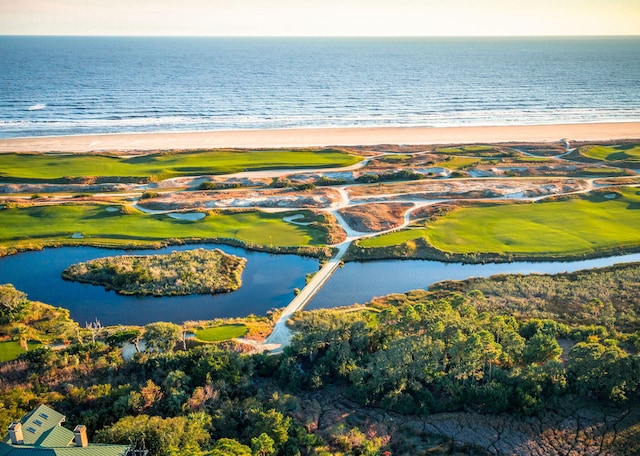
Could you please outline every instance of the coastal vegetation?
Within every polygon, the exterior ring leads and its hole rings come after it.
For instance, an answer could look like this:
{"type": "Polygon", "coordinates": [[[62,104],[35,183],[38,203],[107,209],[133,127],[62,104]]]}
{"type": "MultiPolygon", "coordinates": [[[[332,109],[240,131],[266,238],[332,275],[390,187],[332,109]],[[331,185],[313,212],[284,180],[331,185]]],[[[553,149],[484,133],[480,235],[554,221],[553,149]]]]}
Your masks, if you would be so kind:
{"type": "MultiPolygon", "coordinates": [[[[153,455],[211,456],[225,454],[313,455],[454,454],[638,454],[640,352],[640,265],[632,264],[559,275],[509,275],[440,283],[429,288],[375,298],[367,306],[297,313],[291,326],[295,336],[279,355],[268,356],[255,350],[274,327],[279,313],[228,320],[104,327],[97,320],[81,326],[70,319],[68,311],[30,301],[11,285],[0,285],[0,428],[41,403],[49,403],[72,421],[85,424],[94,441],[128,443],[153,455]]],[[[4,196],[0,202],[0,255],[51,245],[149,246],[209,241],[223,242],[255,249],[330,257],[331,246],[347,239],[346,228],[376,233],[404,225],[409,209],[412,220],[407,228],[353,242],[346,259],[417,258],[474,261],[584,257],[640,249],[640,193],[630,171],[611,172],[611,166],[634,161],[635,145],[591,148],[592,157],[563,155],[565,144],[514,147],[479,145],[426,148],[422,146],[378,146],[359,150],[359,156],[337,151],[223,151],[85,156],[32,154],[0,156],[4,196]],[[205,175],[285,167],[293,171],[213,178],[205,175]],[[106,196],[100,188],[82,189],[85,182],[118,182],[106,196]],[[363,155],[369,160],[345,173],[321,168],[357,163],[363,155]],[[203,175],[197,178],[161,181],[170,177],[203,175]],[[318,170],[292,172],[304,166],[318,170]],[[261,203],[266,211],[249,209],[261,203]],[[229,209],[210,210],[216,204],[229,209]]],[[[119,258],[81,265],[88,272],[140,291],[147,279],[172,283],[183,292],[196,291],[184,278],[201,284],[217,274],[198,269],[207,261],[182,252],[172,257],[119,258]]],[[[239,274],[239,265],[225,263],[223,276],[239,274]]],[[[149,292],[174,293],[154,283],[149,292]]]]}
{"type": "Polygon", "coordinates": [[[104,286],[108,290],[113,290],[122,295],[147,295],[162,296],[223,293],[237,290],[241,285],[241,277],[247,259],[227,254],[218,249],[212,250],[198,249],[196,250],[175,252],[164,255],[134,256],[128,255],[102,258],[72,265],[62,272],[62,277],[68,280],[104,286]]]}
{"type": "Polygon", "coordinates": [[[44,344],[61,343],[76,334],[77,324],[70,318],[68,310],[54,307],[46,304],[28,300],[26,294],[18,290],[11,284],[0,284],[0,362],[12,360],[21,354],[38,348],[44,344]]]}
{"type": "MultiPolygon", "coordinates": [[[[640,383],[640,301],[636,290],[640,272],[638,263],[557,275],[508,275],[436,284],[429,290],[418,290],[374,299],[366,309],[326,310],[299,313],[295,318],[293,343],[279,356],[246,353],[234,342],[200,345],[197,339],[230,337],[246,330],[241,322],[219,323],[195,331],[197,338],[185,340],[180,325],[158,322],[139,329],[93,327],[79,330],[60,351],[41,347],[22,354],[17,360],[0,364],[0,404],[3,426],[41,402],[50,404],[74,422],[84,422],[95,442],[132,442],[136,448],[148,448],[151,456],[177,453],[198,456],[225,454],[338,454],[444,454],[489,455],[496,435],[500,435],[501,454],[549,454],[570,449],[580,455],[598,451],[621,456],[639,448],[634,433],[640,418],[637,400],[640,383]],[[148,347],[125,362],[118,353],[123,344],[144,338],[148,347]],[[565,424],[579,419],[579,427],[565,424]]],[[[7,285],[7,301],[30,305],[25,295],[7,285]]],[[[11,305],[13,318],[25,318],[20,306],[11,305]]]]}
{"type": "Polygon", "coordinates": [[[0,154],[0,178],[4,181],[38,181],[43,180],[50,181],[61,180],[72,181],[79,178],[95,177],[122,178],[136,178],[158,180],[184,176],[189,176],[225,174],[254,170],[341,167],[355,164],[362,159],[344,151],[335,149],[311,150],[216,150],[212,151],[166,152],[132,156],[97,154],[0,154]]]}

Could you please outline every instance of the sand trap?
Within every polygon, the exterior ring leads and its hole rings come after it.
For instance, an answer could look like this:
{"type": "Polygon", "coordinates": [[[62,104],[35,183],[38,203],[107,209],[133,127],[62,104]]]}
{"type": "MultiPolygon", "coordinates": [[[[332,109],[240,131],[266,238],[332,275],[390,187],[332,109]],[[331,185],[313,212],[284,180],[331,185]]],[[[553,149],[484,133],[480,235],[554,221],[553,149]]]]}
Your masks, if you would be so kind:
{"type": "Polygon", "coordinates": [[[115,212],[119,211],[119,208],[113,207],[107,207],[106,210],[108,212],[115,212]]]}
{"type": "Polygon", "coordinates": [[[194,213],[167,213],[167,217],[168,216],[174,219],[191,221],[195,221],[203,219],[206,217],[206,214],[201,212],[196,212],[194,213]]]}
{"type": "Polygon", "coordinates": [[[315,222],[297,222],[296,220],[306,217],[304,215],[300,214],[296,214],[292,216],[283,217],[283,221],[294,224],[299,225],[305,226],[313,224],[315,222]]]}
{"type": "Polygon", "coordinates": [[[619,195],[615,193],[610,193],[605,195],[604,194],[604,198],[609,199],[614,199],[619,195]]]}
{"type": "Polygon", "coordinates": [[[77,233],[73,233],[71,236],[72,239],[81,239],[85,237],[79,232],[75,232],[77,233]]]}

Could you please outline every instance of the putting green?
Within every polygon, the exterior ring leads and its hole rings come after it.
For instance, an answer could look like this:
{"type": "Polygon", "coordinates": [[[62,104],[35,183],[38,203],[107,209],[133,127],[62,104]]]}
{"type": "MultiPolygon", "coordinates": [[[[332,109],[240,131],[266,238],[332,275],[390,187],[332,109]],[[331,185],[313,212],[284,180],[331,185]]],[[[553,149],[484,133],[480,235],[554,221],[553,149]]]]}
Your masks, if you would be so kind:
{"type": "MultiPolygon", "coordinates": [[[[17,358],[21,354],[26,352],[24,348],[16,341],[8,341],[4,342],[0,342],[0,362],[4,362],[13,360],[17,358]]],[[[35,342],[29,342],[28,345],[29,350],[32,350],[41,346],[42,344],[35,342]]]]}
{"type": "Polygon", "coordinates": [[[196,331],[195,335],[198,340],[210,342],[222,341],[244,336],[250,330],[245,324],[227,324],[204,329],[196,331]]]}

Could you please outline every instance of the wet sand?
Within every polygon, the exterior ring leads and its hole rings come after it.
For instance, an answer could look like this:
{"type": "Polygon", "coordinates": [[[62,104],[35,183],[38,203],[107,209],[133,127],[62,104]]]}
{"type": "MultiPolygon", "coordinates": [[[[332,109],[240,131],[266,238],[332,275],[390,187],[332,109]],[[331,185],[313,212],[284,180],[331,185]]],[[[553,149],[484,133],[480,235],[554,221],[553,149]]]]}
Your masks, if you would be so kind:
{"type": "Polygon", "coordinates": [[[115,151],[180,150],[208,148],[260,148],[346,146],[388,144],[404,144],[408,145],[528,142],[555,142],[565,139],[576,141],[595,141],[629,139],[640,139],[640,122],[541,125],[519,126],[455,127],[383,127],[253,130],[120,134],[0,139],[0,152],[70,152],[115,151]]]}

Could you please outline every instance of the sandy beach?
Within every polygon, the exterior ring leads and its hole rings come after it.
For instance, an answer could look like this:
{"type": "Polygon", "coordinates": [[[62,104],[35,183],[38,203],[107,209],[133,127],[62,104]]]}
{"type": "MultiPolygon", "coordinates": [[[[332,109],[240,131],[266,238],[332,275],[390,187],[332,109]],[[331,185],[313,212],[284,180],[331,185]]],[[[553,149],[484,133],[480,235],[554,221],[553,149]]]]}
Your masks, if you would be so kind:
{"type": "Polygon", "coordinates": [[[262,130],[247,130],[121,134],[0,139],[0,153],[15,152],[66,152],[163,150],[213,148],[256,148],[345,146],[391,144],[454,144],[520,142],[554,142],[564,139],[576,141],[589,141],[631,139],[640,139],[640,122],[511,126],[461,127],[380,127],[262,130]]]}

